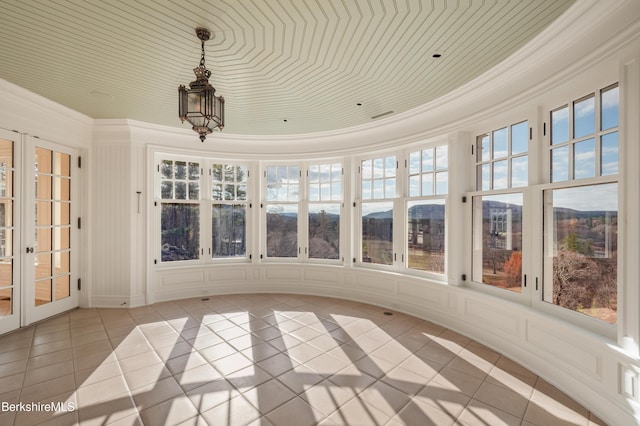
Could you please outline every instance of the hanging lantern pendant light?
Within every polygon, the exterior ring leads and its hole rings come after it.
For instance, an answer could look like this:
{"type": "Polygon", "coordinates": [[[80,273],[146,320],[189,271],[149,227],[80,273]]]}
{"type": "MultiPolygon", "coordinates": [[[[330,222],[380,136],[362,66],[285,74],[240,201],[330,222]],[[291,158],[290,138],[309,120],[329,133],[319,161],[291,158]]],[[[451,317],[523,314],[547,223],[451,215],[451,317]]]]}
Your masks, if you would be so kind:
{"type": "Polygon", "coordinates": [[[210,134],[215,129],[222,130],[224,126],[224,98],[221,96],[215,96],[215,88],[209,84],[210,71],[206,69],[205,62],[205,54],[204,45],[206,40],[209,40],[211,35],[208,29],[204,28],[196,28],[196,35],[201,41],[202,51],[200,65],[193,70],[196,77],[195,81],[189,83],[189,90],[183,85],[179,85],[179,117],[182,122],[187,121],[193,126],[192,129],[199,134],[202,142],[206,139],[206,135],[210,134]]]}

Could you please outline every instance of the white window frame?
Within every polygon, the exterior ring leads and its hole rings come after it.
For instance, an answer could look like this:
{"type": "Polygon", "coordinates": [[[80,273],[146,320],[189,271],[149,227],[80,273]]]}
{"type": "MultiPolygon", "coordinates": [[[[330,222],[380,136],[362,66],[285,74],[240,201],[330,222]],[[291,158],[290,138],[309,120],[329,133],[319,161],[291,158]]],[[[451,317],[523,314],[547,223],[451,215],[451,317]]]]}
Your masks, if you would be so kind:
{"type": "Polygon", "coordinates": [[[206,164],[209,172],[205,173],[207,195],[205,201],[209,202],[207,208],[208,226],[207,239],[208,250],[206,254],[209,263],[249,263],[252,259],[252,250],[253,244],[252,240],[253,230],[255,226],[252,213],[251,213],[253,206],[252,200],[254,185],[254,176],[252,163],[247,161],[240,161],[221,159],[208,159],[206,164]],[[212,241],[213,236],[212,223],[212,204],[239,205],[244,205],[246,210],[245,213],[245,256],[213,257],[213,252],[212,241]],[[247,174],[245,181],[246,185],[246,200],[214,200],[212,196],[213,186],[213,165],[217,164],[228,166],[244,166],[247,174]]]}
{"type": "MultiPolygon", "coordinates": [[[[355,235],[354,253],[356,266],[379,270],[394,271],[403,271],[404,256],[402,238],[396,237],[406,233],[402,224],[404,220],[400,213],[403,209],[403,199],[401,195],[404,190],[404,182],[403,173],[399,167],[400,161],[404,156],[400,149],[385,151],[353,157],[353,179],[355,190],[354,210],[355,210],[353,231],[355,235]],[[392,204],[392,262],[388,265],[363,261],[363,240],[362,236],[363,230],[362,225],[363,203],[387,202],[392,204]],[[385,176],[377,179],[383,179],[383,188],[384,198],[364,198],[362,188],[362,161],[384,158],[394,157],[396,163],[395,174],[395,191],[388,195],[384,183],[385,176]]],[[[372,182],[375,178],[371,177],[372,182]]],[[[371,193],[373,194],[373,187],[371,193]]]]}
{"type": "Polygon", "coordinates": [[[403,155],[405,165],[405,169],[403,173],[404,184],[403,199],[403,224],[404,228],[403,249],[403,271],[408,275],[413,275],[430,279],[436,281],[446,282],[449,269],[448,264],[449,246],[449,214],[448,210],[450,203],[450,199],[449,195],[450,191],[449,178],[451,171],[451,148],[448,140],[438,140],[428,142],[422,142],[418,144],[414,144],[404,150],[403,155]],[[408,216],[409,204],[413,202],[419,202],[422,201],[442,201],[444,205],[444,269],[443,273],[432,271],[409,268],[409,243],[408,239],[409,231],[408,216]],[[431,172],[425,171],[420,166],[420,172],[415,173],[411,173],[411,159],[410,157],[412,153],[420,152],[420,162],[422,165],[422,153],[426,150],[433,150],[433,158],[434,166],[431,172]],[[424,173],[432,173],[434,177],[432,181],[432,191],[430,195],[422,195],[422,180],[421,178],[424,173]],[[447,191],[444,193],[438,193],[437,188],[437,181],[436,174],[439,172],[447,172],[447,191]],[[438,148],[446,147],[447,153],[446,169],[437,169],[436,165],[438,148]],[[412,176],[416,176],[420,177],[420,195],[411,195],[411,185],[410,181],[412,176]]]}
{"type": "Polygon", "coordinates": [[[168,150],[152,149],[150,153],[154,175],[152,185],[154,210],[152,211],[153,225],[151,232],[153,236],[151,252],[154,260],[154,267],[160,269],[178,267],[220,264],[248,263],[252,262],[255,243],[252,231],[255,226],[255,220],[252,212],[254,204],[252,200],[256,191],[254,181],[256,161],[240,161],[185,152],[177,152],[168,150]],[[246,218],[246,252],[244,256],[212,258],[212,213],[211,209],[213,204],[223,204],[228,201],[212,200],[212,189],[211,168],[212,164],[237,165],[245,166],[247,170],[247,200],[242,202],[247,205],[246,218]],[[161,212],[163,202],[175,202],[189,204],[197,204],[199,208],[199,259],[169,261],[162,261],[161,212]],[[182,161],[198,163],[201,170],[199,181],[199,196],[197,200],[167,200],[161,198],[161,180],[160,165],[163,160],[182,161]]]}
{"type": "MultiPolygon", "coordinates": [[[[621,251],[625,247],[623,243],[625,224],[621,219],[624,207],[622,194],[623,188],[622,182],[621,155],[623,142],[621,136],[622,100],[618,98],[618,125],[601,131],[601,94],[614,87],[621,88],[618,82],[600,85],[594,85],[582,92],[573,92],[571,98],[557,103],[558,106],[547,108],[546,113],[549,126],[543,140],[543,175],[544,183],[535,187],[540,207],[540,223],[544,223],[545,209],[549,208],[544,202],[544,195],[545,191],[613,183],[618,184],[618,246],[621,251]],[[595,177],[574,178],[574,166],[573,155],[576,143],[590,139],[592,136],[595,140],[595,177]],[[575,125],[573,117],[573,104],[594,95],[594,112],[595,118],[594,133],[577,138],[573,138],[575,125]],[[602,174],[601,143],[601,136],[618,131],[618,174],[602,174]],[[567,141],[552,145],[551,113],[567,106],[569,110],[569,133],[567,141]],[[552,149],[561,146],[569,146],[568,179],[551,183],[552,162],[551,157],[552,149]]],[[[617,320],[616,324],[610,324],[604,321],[543,300],[543,289],[550,279],[549,271],[552,270],[544,251],[544,244],[547,244],[546,237],[542,237],[539,255],[540,271],[540,290],[537,297],[533,301],[533,306],[541,311],[557,317],[569,323],[592,330],[597,333],[615,339],[618,328],[621,324],[622,315],[620,299],[624,266],[625,253],[619,252],[617,258],[617,285],[618,301],[617,320]]]]}
{"type": "Polygon", "coordinates": [[[475,190],[466,194],[470,208],[472,225],[470,229],[469,242],[471,252],[469,281],[465,286],[517,303],[531,305],[531,295],[535,286],[531,284],[532,278],[529,270],[530,264],[528,259],[533,251],[532,242],[534,238],[531,224],[535,223],[535,214],[531,214],[533,202],[532,177],[536,172],[536,167],[532,165],[532,160],[537,157],[534,151],[532,122],[536,122],[529,117],[530,114],[525,113],[512,116],[494,124],[488,129],[472,136],[472,158],[469,164],[473,171],[472,175],[472,186],[475,190]],[[479,281],[474,280],[478,262],[484,261],[477,258],[475,246],[478,238],[482,238],[482,207],[474,204],[477,197],[504,195],[510,194],[522,194],[522,243],[520,249],[522,256],[522,269],[521,288],[519,292],[504,289],[479,281]],[[512,187],[512,160],[527,157],[527,185],[512,187]],[[512,154],[512,148],[513,143],[512,132],[514,127],[527,122],[527,152],[512,154]],[[507,155],[497,158],[493,158],[493,145],[494,133],[506,128],[507,136],[507,155]],[[507,167],[506,175],[507,185],[498,189],[494,189],[494,165],[495,161],[506,161],[507,167]],[[490,180],[489,189],[483,190],[481,186],[481,167],[488,164],[490,168],[490,180]],[[481,138],[489,136],[489,145],[490,153],[488,159],[483,159],[480,152],[481,138]]]}

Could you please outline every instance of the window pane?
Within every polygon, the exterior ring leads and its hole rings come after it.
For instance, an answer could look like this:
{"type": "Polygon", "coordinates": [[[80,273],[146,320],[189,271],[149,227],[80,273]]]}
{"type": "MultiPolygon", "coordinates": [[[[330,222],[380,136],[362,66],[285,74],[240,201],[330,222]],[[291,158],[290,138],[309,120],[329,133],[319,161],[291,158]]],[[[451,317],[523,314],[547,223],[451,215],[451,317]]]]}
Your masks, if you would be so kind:
{"type": "Polygon", "coordinates": [[[504,189],[508,187],[508,163],[506,159],[501,161],[497,161],[493,163],[493,189],[504,189]]]}
{"type": "Polygon", "coordinates": [[[175,182],[175,199],[178,199],[183,200],[187,199],[187,187],[186,182],[182,181],[178,181],[180,182],[175,182]]]}
{"type": "Polygon", "coordinates": [[[372,197],[372,181],[370,180],[364,180],[366,181],[362,181],[362,199],[371,199],[372,197]]]}
{"type": "Polygon", "coordinates": [[[297,257],[298,253],[297,233],[298,211],[298,206],[291,204],[272,204],[267,207],[266,235],[267,251],[267,257],[297,257]]]}
{"type": "Polygon", "coordinates": [[[373,177],[376,178],[382,178],[384,175],[384,170],[385,166],[383,158],[373,159],[373,177]]]}
{"type": "Polygon", "coordinates": [[[473,242],[474,247],[473,254],[473,280],[497,287],[516,292],[521,292],[522,274],[522,209],[523,197],[521,193],[482,196],[474,197],[473,204],[474,219],[473,242]]]}
{"type": "Polygon", "coordinates": [[[198,259],[200,245],[199,242],[199,205],[194,204],[162,203],[161,218],[161,228],[162,262],[185,260],[198,259]]]}
{"type": "Polygon", "coordinates": [[[175,164],[175,179],[180,179],[185,180],[187,177],[187,167],[186,162],[182,161],[176,161],[175,164]]]}
{"type": "Polygon", "coordinates": [[[247,180],[247,175],[248,171],[246,166],[236,166],[236,182],[241,182],[245,183],[247,180]]]}
{"type": "Polygon", "coordinates": [[[433,173],[424,173],[422,176],[422,196],[429,196],[434,194],[433,187],[433,173]]]}
{"type": "Polygon", "coordinates": [[[420,167],[420,163],[421,159],[420,160],[421,153],[419,152],[413,152],[409,154],[409,174],[414,175],[420,173],[421,169],[420,167]]]}
{"type": "Polygon", "coordinates": [[[569,146],[563,146],[565,147],[556,148],[551,151],[551,160],[552,164],[551,173],[551,181],[554,182],[564,181],[568,180],[569,176],[569,146]]]}
{"type": "Polygon", "coordinates": [[[242,205],[236,205],[212,204],[212,258],[246,256],[246,206],[242,205]]]}
{"type": "Polygon", "coordinates": [[[617,312],[617,250],[618,188],[617,183],[569,188],[545,191],[545,270],[543,292],[544,301],[603,320],[612,324],[616,322],[617,312]]]}
{"type": "Polygon", "coordinates": [[[391,265],[393,261],[393,203],[389,202],[380,202],[376,203],[362,203],[362,262],[366,262],[387,265],[391,265]]]}
{"type": "Polygon", "coordinates": [[[605,130],[616,127],[618,126],[619,118],[619,91],[618,86],[615,87],[602,92],[601,97],[601,130],[605,130]]]}
{"type": "Polygon", "coordinates": [[[567,106],[551,112],[551,144],[557,144],[565,142],[569,140],[569,110],[567,106]]]}
{"type": "Polygon", "coordinates": [[[383,199],[384,197],[384,180],[380,179],[373,181],[373,199],[383,199]]]}
{"type": "Polygon", "coordinates": [[[523,122],[511,126],[511,155],[515,155],[528,152],[528,122],[523,122]]]}
{"type": "Polygon", "coordinates": [[[491,190],[491,164],[490,163],[479,166],[479,177],[480,181],[478,185],[479,189],[484,190],[491,190]]]}
{"type": "Polygon", "coordinates": [[[394,178],[388,178],[384,180],[385,182],[385,198],[392,198],[396,196],[396,179],[394,178]]]}
{"type": "Polygon", "coordinates": [[[320,181],[319,169],[319,165],[311,165],[309,168],[309,182],[312,183],[316,183],[320,181]]]}
{"type": "Polygon", "coordinates": [[[173,178],[173,161],[167,160],[162,160],[160,166],[161,177],[166,179],[170,179],[173,178]]]}
{"type": "Polygon", "coordinates": [[[495,131],[493,131],[493,159],[498,159],[506,157],[508,153],[507,149],[508,141],[507,128],[503,128],[495,131]]]}
{"type": "Polygon", "coordinates": [[[273,166],[268,166],[267,169],[267,200],[271,201],[277,199],[277,167],[273,166]]]}
{"type": "Polygon", "coordinates": [[[436,194],[439,195],[443,195],[447,194],[448,190],[448,172],[440,172],[436,173],[436,194]]]}
{"type": "Polygon", "coordinates": [[[482,162],[491,160],[490,139],[489,135],[485,135],[478,138],[477,143],[477,160],[482,162]]]}
{"type": "Polygon", "coordinates": [[[578,138],[592,134],[595,132],[595,98],[592,96],[588,98],[574,103],[574,138],[578,138]]]}
{"type": "Polygon", "coordinates": [[[392,177],[396,175],[396,165],[397,167],[395,156],[390,156],[392,157],[386,157],[385,160],[385,177],[392,177]]]}
{"type": "Polygon", "coordinates": [[[200,175],[199,163],[189,163],[189,180],[198,180],[200,175]]]}
{"type": "Polygon", "coordinates": [[[436,152],[436,170],[448,170],[448,146],[444,145],[443,146],[439,146],[435,148],[436,152]]]}
{"type": "Polygon", "coordinates": [[[407,215],[408,223],[408,268],[439,273],[444,273],[445,255],[445,207],[444,200],[433,200],[431,201],[419,201],[409,202],[407,215]]]}
{"type": "Polygon", "coordinates": [[[409,179],[409,196],[411,197],[420,195],[420,182],[421,176],[417,175],[418,176],[410,176],[409,179]]]}
{"type": "MultiPolygon", "coordinates": [[[[299,196],[299,187],[298,187],[300,175],[299,167],[295,166],[267,166],[267,201],[297,201],[299,196]]],[[[243,197],[247,197],[245,193],[243,197]]]]}
{"type": "Polygon", "coordinates": [[[314,184],[310,183],[309,186],[309,200],[312,201],[319,201],[320,197],[319,184],[314,184]]]}
{"type": "Polygon", "coordinates": [[[340,204],[309,204],[309,258],[322,259],[340,259],[339,247],[340,239],[340,231],[339,227],[340,223],[340,204]]]}
{"type": "Polygon", "coordinates": [[[596,155],[595,146],[595,139],[588,139],[588,140],[576,143],[574,149],[574,179],[595,177],[595,153],[596,155]]]}
{"type": "Polygon", "coordinates": [[[422,172],[428,172],[433,171],[433,162],[434,164],[433,155],[433,149],[426,149],[422,151],[422,172]]]}
{"type": "Polygon", "coordinates": [[[335,163],[331,165],[331,174],[332,172],[331,180],[336,181],[341,181],[342,179],[342,164],[340,163],[335,163]]]}
{"type": "Polygon", "coordinates": [[[237,187],[236,196],[236,200],[240,201],[244,201],[248,198],[246,198],[247,190],[247,185],[245,184],[239,184],[237,187]]]}
{"type": "Polygon", "coordinates": [[[371,179],[372,177],[371,162],[371,160],[363,160],[361,163],[362,172],[361,170],[362,179],[371,179]]]}
{"type": "Polygon", "coordinates": [[[511,160],[511,187],[515,188],[518,187],[527,186],[528,182],[528,156],[524,155],[526,156],[516,157],[511,160]]]}
{"type": "Polygon", "coordinates": [[[199,197],[199,184],[196,182],[189,182],[188,186],[189,188],[189,199],[193,200],[197,200],[199,197]]]}
{"type": "Polygon", "coordinates": [[[163,181],[165,180],[161,181],[161,198],[164,199],[173,199],[173,182],[171,181],[163,181]]]}
{"type": "Polygon", "coordinates": [[[601,136],[601,174],[604,175],[618,174],[618,131],[601,136]]]}

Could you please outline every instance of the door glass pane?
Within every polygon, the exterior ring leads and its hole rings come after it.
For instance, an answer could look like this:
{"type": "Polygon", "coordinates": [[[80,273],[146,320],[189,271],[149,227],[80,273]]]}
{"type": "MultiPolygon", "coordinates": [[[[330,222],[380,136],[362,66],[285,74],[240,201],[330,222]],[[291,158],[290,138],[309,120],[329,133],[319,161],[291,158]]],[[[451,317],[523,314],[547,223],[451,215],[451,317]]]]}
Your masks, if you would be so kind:
{"type": "Polygon", "coordinates": [[[60,300],[65,298],[70,297],[71,293],[70,288],[70,275],[64,275],[62,276],[57,276],[55,279],[55,300],[60,300]]]}
{"type": "Polygon", "coordinates": [[[55,212],[54,217],[54,225],[70,225],[70,204],[65,202],[55,202],[54,205],[55,212]]]}
{"type": "Polygon", "coordinates": [[[55,227],[55,232],[56,250],[69,249],[70,247],[70,227],[55,227]]]}
{"type": "Polygon", "coordinates": [[[38,306],[52,302],[52,283],[51,279],[46,279],[44,280],[40,280],[35,282],[35,306],[38,306]]]}
{"type": "Polygon", "coordinates": [[[36,233],[35,252],[46,252],[52,250],[52,230],[50,227],[36,229],[36,233]]]}
{"type": "Polygon", "coordinates": [[[13,263],[11,258],[0,258],[0,287],[7,287],[13,284],[12,280],[13,274],[13,263]]]}
{"type": "Polygon", "coordinates": [[[70,251],[61,251],[59,252],[55,252],[54,256],[55,266],[54,271],[54,275],[58,275],[68,273],[70,272],[70,251]]]}
{"type": "Polygon", "coordinates": [[[36,177],[36,199],[52,199],[52,177],[47,175],[37,174],[36,177]]]}
{"type": "Polygon", "coordinates": [[[0,139],[0,317],[5,316],[13,315],[13,288],[14,272],[13,247],[14,243],[13,216],[13,176],[14,172],[13,167],[13,141],[0,139]]]}
{"type": "Polygon", "coordinates": [[[545,266],[543,293],[544,301],[611,323],[616,323],[617,313],[617,255],[618,187],[617,183],[568,188],[545,191],[545,234],[544,238],[545,266]]]}
{"type": "Polygon", "coordinates": [[[55,155],[55,161],[54,174],[61,176],[70,177],[70,162],[71,156],[67,154],[56,152],[55,155]]]}
{"type": "Polygon", "coordinates": [[[6,288],[0,288],[0,317],[4,316],[8,316],[13,314],[13,305],[12,301],[13,297],[13,289],[11,286],[6,288]]]}
{"type": "Polygon", "coordinates": [[[40,173],[52,173],[52,151],[40,147],[36,147],[35,152],[35,170],[40,173]]]}
{"type": "Polygon", "coordinates": [[[36,226],[46,226],[52,224],[52,220],[51,201],[36,201],[36,226]]]}
{"type": "Polygon", "coordinates": [[[36,254],[35,259],[35,263],[36,279],[39,279],[49,277],[52,275],[52,271],[51,266],[52,268],[51,257],[52,259],[51,253],[42,253],[40,254],[36,254]]]}
{"type": "Polygon", "coordinates": [[[362,262],[376,263],[390,266],[393,262],[393,203],[389,202],[377,202],[375,203],[362,203],[362,262]]]}
{"type": "Polygon", "coordinates": [[[70,179],[66,178],[56,177],[54,179],[55,197],[53,197],[57,200],[66,200],[66,201],[70,200],[70,179]]]}

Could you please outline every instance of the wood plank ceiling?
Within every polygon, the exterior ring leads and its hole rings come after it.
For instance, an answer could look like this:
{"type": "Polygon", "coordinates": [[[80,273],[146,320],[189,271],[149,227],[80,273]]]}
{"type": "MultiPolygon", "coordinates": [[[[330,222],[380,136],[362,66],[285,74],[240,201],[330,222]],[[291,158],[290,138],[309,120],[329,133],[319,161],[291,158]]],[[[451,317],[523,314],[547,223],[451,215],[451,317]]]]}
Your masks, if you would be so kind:
{"type": "Polygon", "coordinates": [[[522,47],[572,5],[572,0],[147,0],[0,0],[0,77],[94,118],[125,118],[170,126],[189,128],[177,118],[177,87],[194,80],[192,70],[200,60],[200,43],[193,30],[199,26],[208,27],[215,37],[206,43],[206,65],[212,72],[211,83],[226,100],[226,132],[251,135],[298,134],[334,130],[367,123],[379,116],[401,113],[437,98],[477,77],[522,47]]]}

